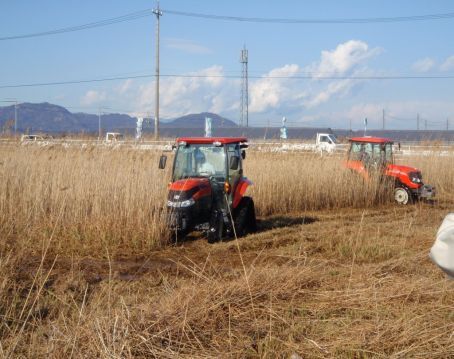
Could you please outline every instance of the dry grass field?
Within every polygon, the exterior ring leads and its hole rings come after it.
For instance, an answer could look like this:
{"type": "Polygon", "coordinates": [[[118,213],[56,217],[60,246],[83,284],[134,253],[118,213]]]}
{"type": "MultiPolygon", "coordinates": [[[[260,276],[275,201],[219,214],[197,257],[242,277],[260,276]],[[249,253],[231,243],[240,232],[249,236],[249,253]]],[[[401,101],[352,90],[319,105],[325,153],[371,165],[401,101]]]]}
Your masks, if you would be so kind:
{"type": "Polygon", "coordinates": [[[0,147],[0,357],[145,357],[338,358],[400,357],[445,358],[454,357],[454,286],[429,260],[428,253],[443,217],[454,208],[454,157],[405,158],[405,164],[420,167],[427,183],[437,186],[439,200],[433,204],[420,203],[403,207],[395,206],[377,184],[364,184],[343,169],[341,158],[294,153],[257,153],[251,150],[246,161],[246,175],[255,182],[252,191],[259,218],[259,232],[240,239],[210,245],[198,234],[181,243],[170,244],[164,222],[164,205],[170,172],[157,170],[159,153],[129,149],[37,147],[0,147]]]}

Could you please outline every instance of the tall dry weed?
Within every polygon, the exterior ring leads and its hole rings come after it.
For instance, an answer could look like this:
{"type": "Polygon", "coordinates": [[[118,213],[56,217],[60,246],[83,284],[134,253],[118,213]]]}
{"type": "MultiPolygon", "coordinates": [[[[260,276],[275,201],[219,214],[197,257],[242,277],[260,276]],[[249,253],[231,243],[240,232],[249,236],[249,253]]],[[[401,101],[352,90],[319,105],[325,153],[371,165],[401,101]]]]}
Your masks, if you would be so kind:
{"type": "Polygon", "coordinates": [[[118,150],[89,147],[84,149],[18,147],[11,149],[1,149],[0,178],[0,229],[2,237],[7,243],[16,244],[18,239],[27,246],[36,247],[36,243],[48,237],[51,229],[55,228],[55,243],[52,250],[63,250],[67,252],[88,253],[103,251],[108,247],[112,250],[156,248],[166,236],[166,230],[164,222],[164,210],[166,195],[166,186],[165,175],[157,169],[158,153],[129,150],[118,150]]]}
{"type": "Polygon", "coordinates": [[[382,186],[378,179],[366,181],[360,176],[345,168],[343,159],[338,157],[296,153],[271,153],[263,154],[252,151],[245,164],[247,176],[255,183],[251,191],[259,214],[264,215],[320,209],[371,206],[390,201],[389,187],[382,186]]]}
{"type": "MultiPolygon", "coordinates": [[[[40,249],[41,243],[54,230],[56,241],[52,248],[54,252],[95,254],[104,256],[107,249],[111,255],[143,251],[161,246],[168,238],[165,220],[166,187],[170,177],[171,165],[164,172],[157,168],[159,153],[125,148],[105,148],[19,147],[0,148],[0,234],[4,240],[3,244],[23,246],[34,249],[40,249]]],[[[343,167],[344,158],[296,153],[260,153],[252,149],[245,162],[245,175],[254,182],[249,193],[253,196],[259,216],[330,208],[369,207],[391,201],[390,187],[383,186],[380,181],[365,181],[359,176],[343,167]]],[[[420,158],[399,158],[403,163],[421,168],[426,181],[437,187],[440,198],[454,199],[451,189],[454,178],[454,157],[420,158]]]]}

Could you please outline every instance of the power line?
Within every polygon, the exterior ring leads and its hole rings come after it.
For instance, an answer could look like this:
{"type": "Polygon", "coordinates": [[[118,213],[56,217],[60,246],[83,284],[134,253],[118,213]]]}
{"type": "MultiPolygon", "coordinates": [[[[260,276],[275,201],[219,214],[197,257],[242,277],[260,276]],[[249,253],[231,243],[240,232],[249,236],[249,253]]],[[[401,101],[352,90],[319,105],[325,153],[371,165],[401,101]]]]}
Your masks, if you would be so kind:
{"type": "Polygon", "coordinates": [[[74,26],[57,29],[41,32],[18,35],[0,37],[0,41],[21,39],[37,37],[46,36],[65,33],[70,32],[79,31],[93,28],[106,26],[127,21],[130,21],[153,15],[151,9],[146,9],[148,10],[143,10],[117,17],[102,20],[81,25],[74,26]]]}
{"type": "MultiPolygon", "coordinates": [[[[454,13],[446,13],[392,17],[354,18],[336,18],[328,19],[318,18],[313,19],[305,18],[271,18],[251,17],[231,16],[207,14],[187,12],[171,10],[162,10],[165,14],[215,20],[244,22],[263,23],[292,24],[354,24],[385,23],[408,22],[450,19],[454,18],[454,13]]],[[[147,9],[135,12],[116,17],[74,26],[56,29],[47,31],[0,37],[0,41],[13,40],[54,35],[59,34],[78,31],[111,25],[118,23],[135,20],[153,15],[153,9],[147,9]]]]}
{"type": "MultiPolygon", "coordinates": [[[[278,80],[282,79],[295,80],[421,80],[454,79],[454,75],[426,76],[396,75],[398,76],[322,76],[324,77],[305,75],[300,76],[249,76],[249,78],[267,80],[278,80]]],[[[152,74],[146,74],[142,75],[130,76],[110,77],[93,79],[81,80],[58,81],[50,82],[20,84],[4,85],[0,85],[0,89],[13,88],[34,87],[47,86],[88,83],[113,81],[133,79],[139,79],[156,77],[152,74]]],[[[214,78],[237,79],[242,77],[239,75],[208,75],[186,74],[160,74],[160,77],[173,78],[214,78]]]]}
{"type": "Polygon", "coordinates": [[[206,14],[169,10],[163,10],[164,13],[174,15],[215,20],[236,21],[243,22],[268,23],[291,24],[356,24],[379,23],[411,22],[418,21],[449,19],[454,18],[454,13],[446,13],[392,17],[357,18],[342,18],[322,19],[324,18],[315,19],[303,18],[299,19],[295,18],[272,18],[250,17],[230,16],[206,14]]]}
{"type": "Polygon", "coordinates": [[[402,118],[394,116],[388,113],[387,112],[387,117],[388,117],[394,120],[401,121],[414,121],[414,119],[412,118],[402,118]]]}

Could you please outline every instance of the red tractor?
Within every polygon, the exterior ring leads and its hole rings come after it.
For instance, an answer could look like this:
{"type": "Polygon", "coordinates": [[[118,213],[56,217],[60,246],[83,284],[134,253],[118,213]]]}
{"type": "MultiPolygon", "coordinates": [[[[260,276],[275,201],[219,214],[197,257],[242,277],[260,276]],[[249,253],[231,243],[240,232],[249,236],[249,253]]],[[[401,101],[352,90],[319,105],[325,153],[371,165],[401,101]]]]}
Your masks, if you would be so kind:
{"type": "Polygon", "coordinates": [[[432,199],[435,195],[435,187],[423,184],[421,171],[413,167],[394,164],[393,147],[393,141],[385,138],[371,137],[366,137],[358,137],[349,139],[350,145],[346,167],[351,169],[357,172],[367,180],[373,176],[378,175],[393,184],[394,188],[394,200],[400,204],[407,204],[412,202],[416,199],[432,199]]]}
{"type": "MultiPolygon", "coordinates": [[[[256,231],[256,221],[254,203],[251,197],[245,196],[246,189],[253,183],[243,175],[242,161],[246,158],[247,138],[242,137],[228,138],[188,138],[176,139],[176,152],[173,165],[172,178],[169,188],[167,206],[169,210],[169,225],[177,237],[183,237],[195,230],[207,231],[208,242],[212,243],[234,235],[239,237],[256,231]]],[[[160,159],[159,168],[164,169],[167,157],[163,154],[160,159]]]]}

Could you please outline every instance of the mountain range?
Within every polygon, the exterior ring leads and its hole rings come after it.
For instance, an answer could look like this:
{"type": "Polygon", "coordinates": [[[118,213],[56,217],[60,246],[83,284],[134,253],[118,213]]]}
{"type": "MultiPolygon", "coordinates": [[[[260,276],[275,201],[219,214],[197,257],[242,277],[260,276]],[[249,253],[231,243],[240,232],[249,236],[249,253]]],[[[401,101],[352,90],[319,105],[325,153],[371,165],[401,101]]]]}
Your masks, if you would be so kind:
{"type": "MultiPolygon", "coordinates": [[[[17,105],[17,131],[20,133],[28,132],[29,133],[39,132],[52,133],[97,133],[99,124],[99,116],[95,114],[91,114],[79,112],[74,113],[63,107],[54,104],[46,103],[21,103],[17,105]]],[[[161,119],[160,124],[160,128],[181,128],[202,129],[205,125],[205,118],[209,116],[212,120],[212,128],[234,128],[238,125],[230,120],[213,113],[204,112],[197,114],[190,114],[173,119],[161,119]]],[[[101,127],[103,131],[126,131],[131,132],[135,130],[137,118],[125,114],[111,113],[101,114],[101,127]]],[[[15,108],[14,104],[9,106],[0,107],[0,132],[10,132],[14,131],[15,108]]],[[[154,119],[145,119],[143,128],[151,130],[154,129],[154,119]]]]}
{"type": "MultiPolygon", "coordinates": [[[[54,135],[77,134],[85,133],[94,135],[98,134],[98,115],[78,112],[74,113],[61,106],[48,103],[19,103],[17,107],[17,133],[46,133],[54,135]]],[[[212,118],[213,136],[245,136],[249,138],[272,139],[278,140],[280,136],[280,127],[239,127],[235,122],[213,113],[204,112],[196,114],[191,114],[172,119],[160,119],[160,135],[165,138],[173,138],[183,136],[204,136],[205,117],[212,118]]],[[[368,130],[368,135],[383,137],[388,137],[397,141],[433,140],[454,141],[454,131],[427,130],[368,130]]],[[[116,131],[132,136],[135,134],[136,118],[125,114],[113,113],[102,113],[101,118],[101,125],[102,133],[116,131]]],[[[331,128],[315,127],[288,127],[288,139],[315,139],[316,133],[332,133],[331,128]]],[[[0,107],[0,135],[14,133],[15,106],[0,107]]],[[[340,137],[354,137],[363,135],[363,130],[353,130],[337,129],[333,132],[340,137]]],[[[154,132],[154,119],[146,119],[142,129],[144,133],[154,132]]]]}

